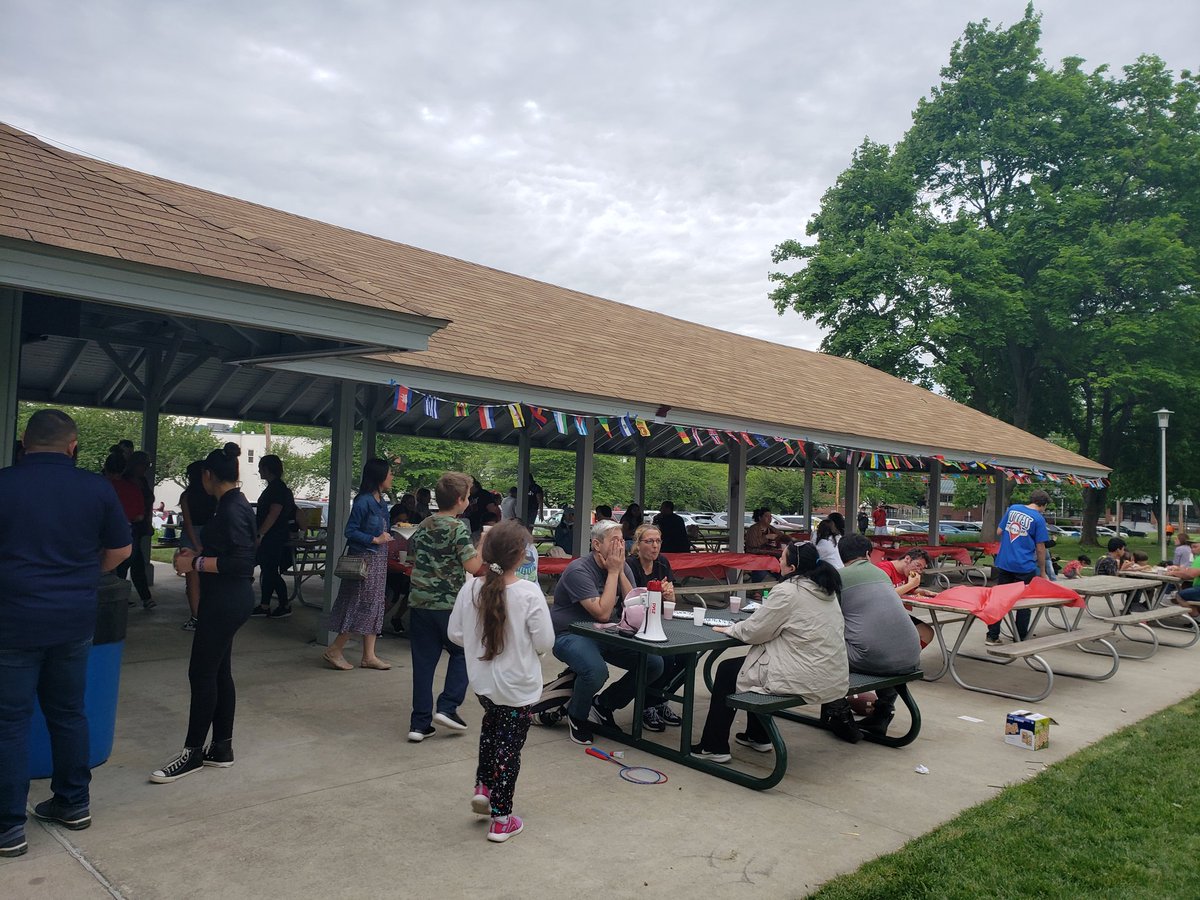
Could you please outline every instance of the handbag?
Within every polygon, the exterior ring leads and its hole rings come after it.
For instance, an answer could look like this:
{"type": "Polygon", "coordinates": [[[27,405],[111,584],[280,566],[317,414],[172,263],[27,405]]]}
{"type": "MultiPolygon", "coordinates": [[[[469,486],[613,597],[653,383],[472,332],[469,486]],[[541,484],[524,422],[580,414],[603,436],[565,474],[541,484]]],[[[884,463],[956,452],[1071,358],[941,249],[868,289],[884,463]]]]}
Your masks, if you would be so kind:
{"type": "Polygon", "coordinates": [[[366,556],[353,555],[347,552],[339,557],[335,565],[334,573],[340,580],[355,582],[366,580],[368,568],[368,560],[366,556]]]}

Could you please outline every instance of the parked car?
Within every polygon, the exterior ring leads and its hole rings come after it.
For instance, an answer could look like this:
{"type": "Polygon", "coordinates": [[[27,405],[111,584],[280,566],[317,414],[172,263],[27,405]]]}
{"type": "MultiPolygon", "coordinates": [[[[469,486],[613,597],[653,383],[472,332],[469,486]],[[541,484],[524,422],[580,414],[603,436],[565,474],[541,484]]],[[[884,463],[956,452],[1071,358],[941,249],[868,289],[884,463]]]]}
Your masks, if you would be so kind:
{"type": "Polygon", "coordinates": [[[965,532],[981,533],[982,529],[982,524],[977,522],[973,522],[953,520],[942,520],[942,525],[949,525],[953,526],[959,530],[965,532]]]}
{"type": "MultiPolygon", "coordinates": [[[[788,521],[781,515],[772,513],[772,525],[780,531],[791,532],[808,530],[801,524],[794,524],[788,521]]],[[[713,514],[712,524],[718,527],[728,528],[728,512],[720,512],[713,514]]],[[[753,523],[752,514],[746,511],[743,518],[744,528],[749,528],[753,523]]],[[[801,520],[804,517],[795,517],[801,520]]]]}
{"type": "Polygon", "coordinates": [[[886,522],[889,533],[916,532],[928,531],[928,524],[923,528],[918,526],[915,522],[905,519],[898,519],[888,518],[886,522]]]}
{"type": "MultiPolygon", "coordinates": [[[[964,530],[948,522],[941,522],[939,525],[939,534],[962,534],[966,533],[964,530]]],[[[919,531],[929,532],[929,522],[916,522],[919,531]]]]}

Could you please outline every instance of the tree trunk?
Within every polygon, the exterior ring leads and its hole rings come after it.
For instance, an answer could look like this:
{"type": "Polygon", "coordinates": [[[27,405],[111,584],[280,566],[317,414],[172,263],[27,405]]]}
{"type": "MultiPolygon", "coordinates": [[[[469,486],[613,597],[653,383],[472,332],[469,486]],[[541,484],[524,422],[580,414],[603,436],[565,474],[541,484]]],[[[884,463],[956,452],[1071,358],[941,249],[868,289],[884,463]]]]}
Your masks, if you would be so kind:
{"type": "Polygon", "coordinates": [[[1099,546],[1096,531],[1098,519],[1106,504],[1107,488],[1084,488],[1083,492],[1084,504],[1084,511],[1081,529],[1080,546],[1099,546]]]}

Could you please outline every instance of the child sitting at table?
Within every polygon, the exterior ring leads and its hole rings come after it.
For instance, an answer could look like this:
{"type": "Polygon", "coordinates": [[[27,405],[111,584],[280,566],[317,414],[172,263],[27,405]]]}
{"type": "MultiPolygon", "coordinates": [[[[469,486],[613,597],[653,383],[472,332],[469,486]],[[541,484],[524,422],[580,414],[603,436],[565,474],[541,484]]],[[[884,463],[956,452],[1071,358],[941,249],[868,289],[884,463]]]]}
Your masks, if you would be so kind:
{"type": "Polygon", "coordinates": [[[1151,569],[1148,554],[1144,551],[1132,551],[1132,559],[1127,558],[1121,567],[1121,571],[1147,571],[1151,569]]]}
{"type": "Polygon", "coordinates": [[[1114,576],[1118,574],[1125,559],[1125,550],[1126,544],[1124,540],[1118,537],[1112,537],[1107,543],[1107,554],[1096,563],[1095,574],[1099,575],[1114,576]]]}

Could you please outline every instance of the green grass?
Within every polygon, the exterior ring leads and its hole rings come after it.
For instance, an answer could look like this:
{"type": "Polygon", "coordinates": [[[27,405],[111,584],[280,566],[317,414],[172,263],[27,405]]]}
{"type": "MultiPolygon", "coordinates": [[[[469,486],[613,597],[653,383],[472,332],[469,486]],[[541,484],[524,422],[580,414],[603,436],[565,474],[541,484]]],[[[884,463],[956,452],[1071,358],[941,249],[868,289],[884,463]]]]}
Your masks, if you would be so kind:
{"type": "Polygon", "coordinates": [[[825,900],[845,898],[1108,897],[1200,897],[1200,804],[1195,803],[1195,774],[1200,767],[1200,693],[1160,713],[1151,716],[1054,765],[1031,780],[1008,789],[894,853],[869,862],[855,872],[829,882],[813,896],[825,900]]]}

